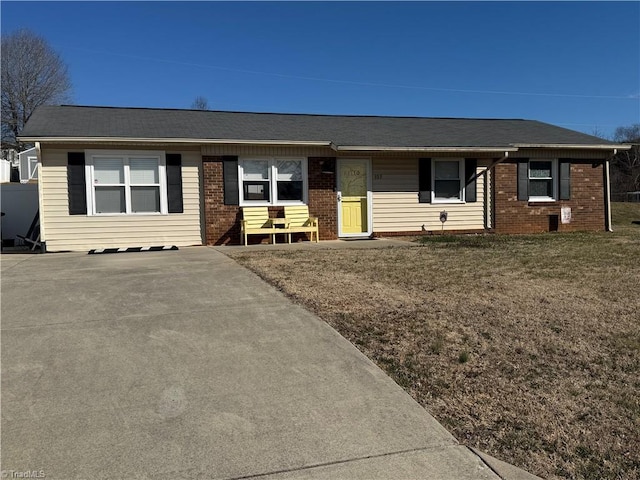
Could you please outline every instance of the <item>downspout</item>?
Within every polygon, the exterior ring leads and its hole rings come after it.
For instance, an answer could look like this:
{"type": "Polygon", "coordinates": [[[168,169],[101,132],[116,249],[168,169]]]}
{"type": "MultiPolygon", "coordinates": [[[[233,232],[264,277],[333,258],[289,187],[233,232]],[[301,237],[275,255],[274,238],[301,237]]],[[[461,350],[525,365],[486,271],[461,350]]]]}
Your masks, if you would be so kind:
{"type": "MultiPolygon", "coordinates": [[[[604,166],[604,176],[605,198],[605,231],[613,232],[612,224],[611,207],[611,198],[610,175],[610,160],[606,158],[604,166]]],[[[613,149],[612,157],[617,154],[617,149],[613,149]]]]}
{"type": "Polygon", "coordinates": [[[489,184],[488,179],[487,172],[494,169],[496,165],[508,159],[509,155],[509,151],[505,151],[502,158],[494,160],[486,169],[475,175],[464,185],[466,186],[481,176],[485,176],[485,186],[489,185],[490,189],[485,187],[484,190],[485,217],[484,226],[485,230],[495,228],[495,211],[493,203],[488,192],[491,188],[491,192],[495,189],[495,175],[494,173],[492,179],[493,185],[489,184]],[[492,221],[488,221],[490,217],[492,221]]]}
{"type": "Polygon", "coordinates": [[[506,160],[509,156],[509,152],[505,151],[503,157],[499,159],[496,160],[484,170],[470,178],[465,184],[465,186],[469,185],[471,183],[476,180],[480,177],[484,175],[488,171],[492,169],[498,164],[506,160]]]}

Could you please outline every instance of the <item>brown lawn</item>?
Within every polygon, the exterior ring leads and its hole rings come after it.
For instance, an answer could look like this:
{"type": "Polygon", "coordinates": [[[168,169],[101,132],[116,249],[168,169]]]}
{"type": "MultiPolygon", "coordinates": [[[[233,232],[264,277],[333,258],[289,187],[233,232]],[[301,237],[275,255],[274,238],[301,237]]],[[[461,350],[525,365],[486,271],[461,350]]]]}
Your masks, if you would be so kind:
{"type": "Polygon", "coordinates": [[[428,236],[413,246],[365,250],[230,251],[229,255],[320,316],[380,366],[456,436],[461,441],[545,478],[640,479],[640,204],[614,204],[615,233],[587,234],[544,234],[532,236],[428,236]]]}

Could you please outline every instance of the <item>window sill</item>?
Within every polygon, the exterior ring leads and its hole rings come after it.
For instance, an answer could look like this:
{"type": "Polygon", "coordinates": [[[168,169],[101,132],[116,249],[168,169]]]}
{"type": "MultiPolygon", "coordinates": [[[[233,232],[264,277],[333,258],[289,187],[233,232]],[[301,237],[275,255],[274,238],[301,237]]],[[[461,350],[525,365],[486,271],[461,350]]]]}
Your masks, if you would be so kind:
{"type": "Polygon", "coordinates": [[[169,213],[153,212],[140,212],[138,213],[96,213],[86,216],[99,217],[131,217],[152,216],[165,216],[169,213]]]}
{"type": "Polygon", "coordinates": [[[307,203],[302,201],[278,202],[279,203],[255,202],[248,202],[240,202],[239,205],[241,207],[273,207],[288,206],[307,205],[307,203]]]}
{"type": "Polygon", "coordinates": [[[431,203],[431,204],[444,205],[450,204],[454,204],[459,205],[464,204],[467,202],[460,200],[436,200],[434,199],[431,203]]]}

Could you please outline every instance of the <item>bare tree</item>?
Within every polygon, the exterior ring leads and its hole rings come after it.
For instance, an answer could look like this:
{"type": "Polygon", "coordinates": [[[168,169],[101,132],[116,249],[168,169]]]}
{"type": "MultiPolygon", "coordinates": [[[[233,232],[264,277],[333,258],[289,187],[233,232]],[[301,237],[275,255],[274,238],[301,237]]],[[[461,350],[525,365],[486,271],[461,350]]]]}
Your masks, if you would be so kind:
{"type": "Polygon", "coordinates": [[[613,140],[620,143],[632,144],[631,150],[618,151],[612,162],[612,188],[616,193],[620,193],[632,191],[640,191],[640,123],[625,127],[619,127],[615,130],[613,140]]]}
{"type": "Polygon", "coordinates": [[[598,126],[596,124],[592,130],[591,135],[602,139],[606,139],[606,136],[598,126]]]}
{"type": "Polygon", "coordinates": [[[194,100],[191,106],[191,109],[198,110],[209,110],[209,106],[208,101],[205,97],[201,96],[197,96],[194,100]]]}
{"type": "Polygon", "coordinates": [[[45,104],[54,104],[69,101],[71,86],[66,65],[61,58],[49,45],[45,39],[28,30],[20,30],[14,33],[2,36],[1,43],[2,56],[1,61],[1,83],[2,87],[1,102],[1,125],[2,143],[20,151],[21,147],[16,138],[36,108],[45,104]]]}

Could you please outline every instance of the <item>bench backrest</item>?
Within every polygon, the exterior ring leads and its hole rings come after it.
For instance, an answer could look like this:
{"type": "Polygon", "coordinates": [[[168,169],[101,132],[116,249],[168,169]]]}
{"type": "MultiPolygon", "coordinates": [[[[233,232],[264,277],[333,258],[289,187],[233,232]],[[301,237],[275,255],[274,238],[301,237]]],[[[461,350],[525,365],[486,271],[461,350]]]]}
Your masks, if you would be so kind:
{"type": "Polygon", "coordinates": [[[259,228],[266,227],[270,226],[269,215],[267,207],[242,207],[243,220],[246,220],[246,228],[259,228]]]}
{"type": "Polygon", "coordinates": [[[290,226],[292,227],[303,226],[308,222],[309,218],[309,211],[307,205],[302,205],[300,206],[285,206],[285,211],[284,215],[286,219],[290,221],[290,226]]]}

